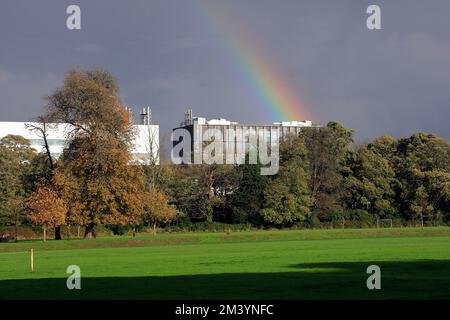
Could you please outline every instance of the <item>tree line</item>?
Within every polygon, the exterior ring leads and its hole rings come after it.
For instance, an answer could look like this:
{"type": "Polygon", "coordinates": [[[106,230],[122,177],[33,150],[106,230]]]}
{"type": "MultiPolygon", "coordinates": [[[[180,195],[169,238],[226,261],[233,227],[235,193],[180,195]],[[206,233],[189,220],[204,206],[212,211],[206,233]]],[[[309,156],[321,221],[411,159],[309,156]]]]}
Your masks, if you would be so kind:
{"type": "Polygon", "coordinates": [[[354,144],[352,131],[335,122],[331,122],[321,128],[303,128],[299,135],[286,137],[280,144],[280,169],[276,176],[261,176],[259,165],[226,166],[202,166],[170,167],[165,170],[175,171],[167,181],[161,181],[159,186],[174,199],[173,203],[182,210],[189,221],[216,221],[228,223],[243,223],[265,227],[370,227],[385,219],[396,225],[447,225],[450,220],[450,142],[431,134],[420,132],[405,138],[395,138],[384,135],[364,144],[354,144]]]}
{"type": "Polygon", "coordinates": [[[35,152],[25,138],[17,136],[8,136],[0,140],[0,225],[17,227],[22,224],[31,224],[55,231],[55,239],[61,239],[61,226],[76,226],[84,229],[84,237],[95,236],[95,227],[101,225],[125,226],[133,230],[146,226],[187,226],[198,223],[210,224],[216,222],[231,224],[244,224],[256,227],[318,227],[373,226],[380,219],[389,219],[397,224],[414,223],[424,225],[448,224],[450,217],[450,142],[432,134],[420,132],[407,137],[395,138],[385,135],[363,144],[355,144],[352,131],[335,122],[316,128],[304,128],[298,136],[285,137],[280,143],[280,166],[278,174],[271,176],[261,176],[259,165],[205,165],[175,166],[164,162],[158,165],[152,161],[146,166],[134,165],[129,151],[134,134],[128,112],[119,97],[119,87],[114,77],[106,71],[94,69],[86,71],[75,70],[68,73],[62,86],[47,97],[46,112],[39,120],[40,125],[29,128],[42,136],[45,142],[44,152],[35,152]],[[69,142],[59,160],[52,158],[46,139],[46,132],[52,123],[69,123],[71,128],[67,135],[69,142]]]}

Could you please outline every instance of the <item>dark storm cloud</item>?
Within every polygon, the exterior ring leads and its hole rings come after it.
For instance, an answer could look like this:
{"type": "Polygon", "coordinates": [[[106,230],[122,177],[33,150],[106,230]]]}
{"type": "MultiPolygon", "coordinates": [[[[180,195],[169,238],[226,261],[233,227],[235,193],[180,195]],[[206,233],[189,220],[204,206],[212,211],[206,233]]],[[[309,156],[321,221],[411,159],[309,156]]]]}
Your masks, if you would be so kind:
{"type": "MultiPolygon", "coordinates": [[[[0,15],[0,120],[29,121],[42,112],[43,98],[60,84],[65,72],[72,67],[102,67],[114,73],[120,81],[123,100],[138,113],[140,107],[150,105],[163,133],[167,133],[183,119],[184,109],[192,106],[195,114],[210,117],[224,117],[241,122],[268,123],[279,119],[269,119],[236,74],[221,47],[220,33],[205,19],[202,1],[179,0],[143,1],[52,1],[48,0],[32,1],[2,0],[0,15]],[[72,3],[80,5],[82,12],[82,31],[68,31],[65,26],[65,8],[72,3]]],[[[358,139],[370,138],[380,134],[407,135],[419,130],[431,132],[449,138],[450,100],[450,21],[448,17],[450,1],[368,1],[232,0],[221,2],[221,8],[226,8],[224,15],[245,28],[245,32],[258,42],[299,95],[312,106],[315,120],[322,122],[336,120],[356,130],[358,139]],[[382,31],[369,31],[365,25],[368,4],[379,4],[382,10],[382,31]]]]}

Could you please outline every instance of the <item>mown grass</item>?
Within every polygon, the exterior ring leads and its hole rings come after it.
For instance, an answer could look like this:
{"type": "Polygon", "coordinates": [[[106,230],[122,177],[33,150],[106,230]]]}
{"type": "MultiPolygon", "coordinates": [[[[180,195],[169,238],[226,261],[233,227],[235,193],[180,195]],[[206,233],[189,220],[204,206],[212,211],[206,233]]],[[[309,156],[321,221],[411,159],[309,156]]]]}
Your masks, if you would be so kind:
{"type": "Polygon", "coordinates": [[[203,233],[140,235],[136,237],[107,237],[89,240],[29,241],[16,243],[0,244],[0,299],[219,299],[450,299],[450,228],[424,228],[329,230],[264,231],[225,233],[203,233]],[[372,264],[380,265],[382,273],[382,289],[369,291],[366,286],[366,268],[372,264]],[[66,289],[67,265],[79,265],[82,273],[82,290],[71,290],[66,289]],[[35,273],[29,271],[29,248],[35,251],[35,273]]]}

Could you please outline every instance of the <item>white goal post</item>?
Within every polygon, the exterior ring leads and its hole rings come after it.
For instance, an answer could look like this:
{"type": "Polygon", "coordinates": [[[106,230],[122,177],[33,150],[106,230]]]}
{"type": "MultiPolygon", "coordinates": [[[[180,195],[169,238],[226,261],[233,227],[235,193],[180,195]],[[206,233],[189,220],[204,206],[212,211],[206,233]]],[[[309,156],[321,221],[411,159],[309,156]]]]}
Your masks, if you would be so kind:
{"type": "Polygon", "coordinates": [[[385,224],[389,224],[390,228],[394,227],[393,226],[393,222],[392,219],[377,219],[377,228],[380,228],[380,226],[385,224]]]}

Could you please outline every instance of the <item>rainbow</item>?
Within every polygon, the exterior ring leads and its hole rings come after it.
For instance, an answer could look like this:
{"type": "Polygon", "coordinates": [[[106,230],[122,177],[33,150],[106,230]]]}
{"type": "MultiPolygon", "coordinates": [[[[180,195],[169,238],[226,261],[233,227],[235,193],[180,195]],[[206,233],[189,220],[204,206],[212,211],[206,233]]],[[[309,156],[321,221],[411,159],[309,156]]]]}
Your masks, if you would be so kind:
{"type": "Polygon", "coordinates": [[[269,57],[265,56],[263,50],[260,50],[245,37],[244,32],[245,28],[238,27],[237,21],[231,19],[224,15],[225,9],[217,7],[218,1],[207,1],[200,1],[197,6],[200,10],[208,28],[212,29],[220,40],[221,46],[226,55],[237,72],[241,81],[249,90],[254,98],[260,105],[264,106],[264,110],[272,120],[280,121],[312,119],[310,109],[296,94],[278,71],[269,57]]]}

